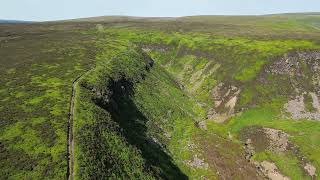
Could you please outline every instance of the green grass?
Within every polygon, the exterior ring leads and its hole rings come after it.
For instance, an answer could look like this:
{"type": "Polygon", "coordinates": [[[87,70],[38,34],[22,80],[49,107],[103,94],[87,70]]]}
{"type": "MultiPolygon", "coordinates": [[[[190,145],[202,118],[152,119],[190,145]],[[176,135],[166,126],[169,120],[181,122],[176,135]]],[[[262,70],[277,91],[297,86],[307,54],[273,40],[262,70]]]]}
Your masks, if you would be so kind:
{"type": "Polygon", "coordinates": [[[291,153],[281,154],[277,154],[270,152],[265,152],[261,153],[257,153],[253,158],[258,161],[264,161],[264,160],[272,162],[276,162],[276,165],[280,171],[281,172],[286,176],[294,180],[305,179],[310,179],[305,175],[303,171],[300,167],[299,161],[296,156],[291,153]]]}
{"type": "MultiPolygon", "coordinates": [[[[299,148],[303,155],[307,157],[313,164],[318,170],[319,166],[319,150],[318,150],[320,146],[319,141],[319,123],[315,121],[305,120],[295,121],[293,120],[283,119],[280,117],[274,116],[280,113],[275,109],[273,109],[266,107],[259,108],[251,109],[239,115],[234,118],[227,124],[225,128],[232,130],[236,134],[243,128],[247,126],[258,125],[271,128],[280,129],[290,134],[290,140],[296,144],[299,148]]],[[[300,171],[291,171],[287,170],[286,172],[288,176],[295,176],[294,172],[297,173],[300,171]]],[[[281,155],[278,155],[277,158],[271,160],[277,163],[281,163],[281,155]]],[[[299,163],[295,163],[295,168],[299,168],[299,163]]]]}
{"type": "Polygon", "coordinates": [[[36,35],[25,35],[24,38],[13,41],[9,41],[0,51],[1,56],[6,58],[1,58],[1,99],[0,104],[1,108],[0,112],[1,120],[0,132],[1,154],[0,176],[5,179],[37,179],[40,177],[52,179],[65,179],[67,166],[66,155],[67,123],[68,121],[69,103],[71,91],[71,83],[76,76],[86,70],[92,61],[85,46],[89,45],[90,37],[79,34],[74,32],[68,35],[68,32],[56,33],[48,33],[46,38],[40,37],[36,35]],[[77,38],[68,39],[70,35],[77,38]],[[78,63],[78,69],[75,68],[78,63]]]}
{"type": "MultiPolygon", "coordinates": [[[[189,100],[165,71],[157,65],[148,68],[148,57],[138,50],[121,48],[111,50],[117,55],[110,59],[100,60],[97,66],[92,73],[79,82],[78,91],[76,102],[75,132],[76,136],[76,175],[79,179],[83,179],[97,177],[109,177],[122,178],[120,177],[155,178],[159,177],[168,178],[187,178],[183,173],[187,173],[191,177],[200,177],[204,173],[213,177],[214,172],[202,169],[198,170],[193,170],[185,166],[184,161],[191,159],[191,155],[189,151],[185,149],[187,140],[191,141],[194,134],[197,130],[194,125],[193,112],[193,108],[197,104],[189,100]],[[91,99],[95,99],[95,95],[90,93],[89,87],[105,92],[105,96],[111,99],[116,103],[118,108],[114,109],[107,104],[105,105],[99,100],[95,103],[91,99]],[[91,133],[97,132],[93,128],[103,125],[101,123],[112,127],[99,130],[106,137],[91,133]],[[121,82],[125,88],[128,88],[124,94],[113,94],[122,90],[116,89],[121,82]],[[96,143],[105,144],[93,154],[91,149],[95,149],[96,143]],[[172,135],[172,140],[169,142],[162,130],[172,135]],[[107,171],[95,172],[102,167],[107,167],[107,171]],[[161,146],[151,142],[155,137],[161,146]],[[90,144],[87,139],[91,137],[94,141],[90,144]],[[118,165],[110,163],[116,159],[118,165]],[[105,151],[112,154],[104,154],[105,151]]],[[[99,53],[109,53],[108,49],[99,53]]],[[[96,57],[106,57],[102,54],[100,54],[96,57]]]]}
{"type": "MultiPolygon", "coordinates": [[[[75,122],[75,167],[76,177],[80,179],[101,178],[135,178],[139,179],[184,178],[198,179],[204,176],[214,179],[224,175],[216,173],[222,165],[217,165],[210,158],[212,151],[224,158],[225,169],[237,173],[233,163],[243,158],[241,143],[237,137],[241,129],[254,124],[282,130],[290,134],[290,140],[297,145],[302,154],[319,170],[320,166],[320,135],[319,122],[307,120],[296,121],[283,117],[282,107],[294,91],[286,75],[274,75],[266,74],[265,67],[287,52],[297,50],[320,49],[318,25],[319,17],[300,15],[278,15],[258,17],[206,16],[180,18],[176,21],[150,20],[123,21],[114,24],[108,20],[93,22],[59,22],[30,26],[0,25],[0,36],[6,40],[0,51],[0,118],[0,176],[5,179],[34,179],[38,178],[61,179],[66,177],[67,126],[72,83],[75,78],[91,69],[90,73],[85,75],[77,85],[75,122]],[[206,112],[214,103],[211,98],[211,90],[221,82],[239,87],[241,91],[236,109],[243,111],[222,125],[206,120],[206,112]],[[186,162],[193,159],[194,154],[203,159],[210,165],[208,169],[189,167],[186,162]],[[100,92],[116,104],[117,109],[96,94],[100,92]],[[206,121],[207,131],[197,127],[198,121],[206,121]],[[156,61],[151,68],[148,55],[156,61]],[[10,39],[5,32],[11,32],[16,39],[10,39]],[[268,82],[262,84],[258,79],[262,77],[268,82]],[[216,146],[218,143],[226,146],[229,150],[216,146]],[[191,150],[187,148],[190,143],[196,146],[191,150]],[[140,47],[147,50],[148,54],[141,52],[140,47]],[[125,87],[126,91],[121,91],[121,86],[125,87]],[[226,140],[230,134],[232,139],[226,140]]],[[[276,163],[282,173],[294,179],[305,178],[304,173],[298,165],[295,155],[264,152],[256,155],[259,160],[267,159],[276,163]]],[[[303,87],[310,88],[311,76],[307,65],[302,62],[306,77],[300,80],[303,87]]],[[[309,95],[306,99],[306,108],[311,111],[311,100],[309,95]]]]}
{"type": "MultiPolygon", "coordinates": [[[[210,90],[220,81],[238,85],[243,87],[240,100],[240,105],[238,108],[250,106],[257,106],[247,110],[233,118],[225,125],[208,124],[210,130],[221,133],[225,137],[229,131],[236,136],[242,128],[253,125],[260,125],[283,130],[293,136],[292,141],[298,145],[302,153],[318,168],[318,147],[319,149],[317,132],[319,127],[319,123],[311,121],[296,121],[281,118],[281,110],[293,89],[287,82],[287,77],[269,77],[270,84],[256,84],[256,78],[262,70],[264,66],[271,63],[273,59],[287,52],[294,50],[312,49],[319,48],[317,44],[311,41],[299,40],[256,40],[240,38],[228,38],[218,37],[218,39],[213,41],[208,41],[215,38],[207,35],[173,33],[168,36],[169,40],[164,40],[167,37],[162,33],[163,44],[167,44],[170,49],[165,52],[157,51],[157,44],[145,45],[152,49],[155,47],[150,53],[155,60],[164,66],[166,70],[185,86],[187,91],[194,86],[191,77],[203,69],[206,64],[210,62],[222,65],[212,75],[205,77],[202,73],[201,78],[206,77],[192,94],[196,100],[207,105],[206,107],[210,107],[210,90]],[[314,140],[307,143],[303,142],[302,139],[307,139],[314,136],[314,140]],[[193,54],[201,54],[194,57],[193,54]],[[210,53],[214,54],[211,57],[210,53]]],[[[296,164],[291,166],[300,171],[291,172],[287,169],[282,168],[286,157],[281,155],[273,159],[288,176],[297,178],[301,177],[301,168],[296,164]]],[[[156,33],[152,32],[154,38],[157,39],[156,33]]],[[[144,43],[144,38],[137,38],[144,43]]],[[[148,43],[153,40],[148,39],[148,43]]],[[[107,33],[112,30],[108,29],[107,33]]]]}

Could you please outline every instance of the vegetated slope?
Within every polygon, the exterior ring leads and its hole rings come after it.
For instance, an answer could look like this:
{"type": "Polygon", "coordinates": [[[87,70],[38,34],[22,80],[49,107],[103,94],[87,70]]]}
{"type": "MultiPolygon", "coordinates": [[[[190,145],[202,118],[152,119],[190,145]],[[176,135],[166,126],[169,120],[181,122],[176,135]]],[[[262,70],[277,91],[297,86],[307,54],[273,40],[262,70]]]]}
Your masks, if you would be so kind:
{"type": "Polygon", "coordinates": [[[1,26],[0,37],[0,98],[0,175],[1,179],[36,179],[40,178],[59,179],[65,178],[67,165],[66,157],[67,127],[72,81],[80,74],[90,68],[93,63],[94,53],[95,49],[91,49],[93,37],[66,29],[62,31],[57,30],[53,31],[34,25],[5,25],[1,26]]]}
{"type": "MultiPolygon", "coordinates": [[[[141,165],[131,165],[126,158],[119,160],[117,154],[111,155],[124,167],[144,167],[137,172],[132,170],[122,171],[126,168],[115,168],[115,164],[108,164],[111,160],[107,158],[95,167],[96,159],[87,159],[80,155],[93,148],[98,145],[81,145],[84,140],[78,139],[79,146],[77,175],[81,178],[94,177],[100,166],[112,168],[110,173],[103,171],[99,176],[132,177],[144,174],[153,177],[176,177],[178,175],[164,169],[161,163],[150,164],[147,162],[158,162],[156,157],[144,156],[146,149],[138,143],[141,130],[132,130],[136,125],[134,120],[141,119],[140,123],[147,122],[143,129],[148,133],[140,137],[148,143],[151,142],[163,147],[163,151],[170,155],[173,163],[186,175],[191,178],[208,177],[232,178],[237,177],[244,179],[241,174],[251,175],[253,179],[276,176],[289,177],[293,179],[303,179],[316,176],[315,171],[318,167],[318,134],[319,122],[306,120],[294,121],[291,114],[286,114],[286,102],[305,91],[318,94],[318,73],[319,45],[314,42],[305,40],[257,40],[253,39],[217,37],[195,33],[165,33],[158,31],[147,31],[119,28],[105,28],[97,26],[100,43],[105,52],[98,55],[98,62],[105,62],[105,65],[98,65],[94,72],[101,72],[87,78],[83,86],[87,93],[82,98],[91,97],[92,101],[82,108],[91,111],[97,108],[94,103],[106,110],[108,119],[117,126],[116,132],[124,132],[113,136],[121,139],[141,151],[142,157],[138,154],[132,156],[142,159],[141,165]],[[137,44],[152,57],[155,63],[150,72],[144,70],[143,59],[122,45],[130,42],[137,44]],[[167,76],[167,81],[159,74],[153,78],[153,73],[158,67],[167,76]],[[307,144],[301,139],[311,137],[315,138],[307,144]],[[246,144],[244,153],[238,140],[246,144]],[[87,171],[81,171],[81,167],[93,167],[87,171]],[[127,107],[137,113],[128,112],[127,107]],[[118,47],[122,53],[115,53],[118,47]],[[159,171],[154,172],[155,165],[159,171]],[[172,88],[177,92],[171,93],[172,88]],[[169,79],[170,84],[165,84],[169,79]],[[131,137],[135,137],[133,143],[131,137]]],[[[89,122],[96,123],[96,116],[84,111],[82,118],[89,122]]],[[[101,144],[108,140],[96,135],[90,135],[90,139],[98,139],[96,143],[101,144]]],[[[121,149],[129,144],[118,144],[107,141],[113,145],[104,145],[104,147],[117,147],[121,149]]],[[[318,109],[308,118],[315,119],[318,109]]],[[[313,108],[311,97],[306,103],[313,108]]],[[[87,134],[82,128],[76,134],[87,134]]],[[[98,157],[101,152],[95,151],[97,155],[91,157],[98,157]]],[[[75,122],[86,122],[80,119],[75,122]]]]}
{"type": "MultiPolygon", "coordinates": [[[[175,75],[184,86],[185,90],[194,96],[206,111],[206,115],[203,119],[207,129],[215,132],[220,131],[232,137],[240,136],[247,145],[246,150],[249,160],[252,155],[260,161],[270,161],[275,163],[283,174],[293,179],[306,179],[310,176],[316,177],[315,169],[319,169],[319,122],[301,119],[310,119],[319,120],[319,80],[319,46],[308,42],[298,41],[253,41],[246,43],[244,39],[231,39],[227,41],[210,39],[209,52],[205,47],[205,40],[200,43],[191,43],[198,38],[185,36],[179,41],[178,49],[159,45],[146,46],[155,59],[159,60],[170,73],[175,75]],[[280,131],[265,129],[249,136],[244,135],[245,129],[252,125],[284,130],[291,137],[280,131]],[[290,109],[296,106],[303,106],[296,111],[290,109]],[[302,96],[306,96],[303,100],[292,100],[302,96]],[[281,132],[286,138],[281,142],[281,132]],[[272,131],[276,135],[269,135],[272,131]],[[219,126],[215,123],[224,123],[219,126]],[[298,122],[292,119],[300,119],[298,122]],[[297,111],[299,115],[294,116],[297,111]],[[283,149],[278,150],[281,145],[283,149]],[[197,44],[201,44],[199,49],[197,44]],[[313,167],[309,168],[310,163],[313,167]],[[293,104],[297,101],[300,103],[293,104]]],[[[266,165],[253,162],[262,169],[267,169],[266,165]]],[[[265,173],[271,172],[270,168],[265,173]]]]}
{"type": "Polygon", "coordinates": [[[77,148],[76,155],[76,175],[82,179],[103,178],[142,178],[149,179],[154,176],[159,177],[166,175],[184,177],[171,161],[171,159],[162,149],[162,147],[155,143],[148,135],[147,123],[151,123],[139,109],[133,100],[135,91],[136,84],[143,81],[150,69],[153,65],[153,61],[146,56],[134,50],[128,49],[118,54],[118,56],[105,62],[99,66],[91,78],[98,77],[97,81],[91,82],[84,79],[80,82],[80,93],[77,99],[79,105],[76,109],[77,116],[75,120],[75,143],[77,148]]]}
{"type": "Polygon", "coordinates": [[[140,49],[128,47],[120,50],[113,58],[102,61],[93,72],[79,83],[78,91],[75,123],[75,140],[76,152],[75,171],[76,177],[81,179],[102,178],[125,178],[152,179],[157,178],[176,179],[198,178],[204,176],[211,179],[216,177],[215,163],[224,163],[231,166],[221,169],[221,177],[230,178],[238,177],[245,178],[244,174],[255,179],[259,177],[256,173],[255,168],[245,160],[244,153],[239,145],[214,134],[204,131],[197,125],[199,116],[195,111],[200,108],[197,103],[190,98],[181,90],[179,85],[166,72],[163,68],[153,62],[151,58],[140,49]],[[205,141],[204,136],[209,137],[213,144],[207,144],[207,148],[220,154],[212,158],[220,158],[220,162],[212,161],[206,162],[202,159],[208,155],[198,146],[205,141]],[[221,142],[235,154],[224,153],[222,149],[214,147],[214,142],[221,142]],[[233,161],[237,161],[239,165],[232,164],[233,161]],[[238,167],[243,168],[238,171],[238,167]]]}
{"type": "Polygon", "coordinates": [[[160,30],[164,32],[170,31],[171,32],[194,32],[209,33],[213,35],[233,37],[250,37],[270,39],[281,39],[285,38],[296,39],[312,39],[314,40],[319,39],[319,15],[315,13],[308,14],[308,13],[296,14],[280,14],[260,16],[213,16],[209,15],[197,16],[192,16],[171,18],[163,17],[165,18],[157,17],[152,18],[144,17],[111,16],[78,19],[65,22],[92,23],[99,23],[107,26],[120,27],[127,27],[138,28],[142,30],[147,29],[160,30]]]}
{"type": "MultiPolygon", "coordinates": [[[[59,179],[66,177],[67,167],[67,129],[69,104],[72,82],[77,76],[92,68],[89,73],[80,79],[76,91],[74,122],[75,150],[75,177],[79,179],[98,178],[128,178],[151,179],[165,178],[252,179],[279,176],[295,179],[317,178],[320,167],[319,157],[320,141],[318,116],[319,112],[317,101],[319,97],[319,29],[310,26],[304,16],[299,16],[301,24],[291,23],[287,14],[285,18],[273,17],[186,17],[179,20],[169,19],[130,19],[119,22],[114,21],[78,22],[57,22],[29,25],[0,25],[1,39],[1,75],[1,125],[1,176],[5,178],[42,178],[59,179]]],[[[317,17],[312,16],[312,23],[320,22],[317,17]]]]}

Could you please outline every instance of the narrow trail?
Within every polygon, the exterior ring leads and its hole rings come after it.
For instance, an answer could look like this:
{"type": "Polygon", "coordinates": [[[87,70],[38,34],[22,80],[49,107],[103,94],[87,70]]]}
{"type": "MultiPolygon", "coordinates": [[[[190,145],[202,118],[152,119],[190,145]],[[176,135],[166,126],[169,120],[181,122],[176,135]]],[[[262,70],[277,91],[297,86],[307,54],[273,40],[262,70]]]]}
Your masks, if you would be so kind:
{"type": "Polygon", "coordinates": [[[81,77],[89,72],[88,70],[86,73],[82,74],[75,79],[72,84],[72,94],[70,102],[69,116],[68,123],[68,131],[67,150],[67,179],[69,180],[73,180],[74,178],[74,141],[73,136],[74,138],[73,129],[74,113],[75,109],[74,106],[76,91],[76,86],[78,82],[78,81],[81,77]]]}

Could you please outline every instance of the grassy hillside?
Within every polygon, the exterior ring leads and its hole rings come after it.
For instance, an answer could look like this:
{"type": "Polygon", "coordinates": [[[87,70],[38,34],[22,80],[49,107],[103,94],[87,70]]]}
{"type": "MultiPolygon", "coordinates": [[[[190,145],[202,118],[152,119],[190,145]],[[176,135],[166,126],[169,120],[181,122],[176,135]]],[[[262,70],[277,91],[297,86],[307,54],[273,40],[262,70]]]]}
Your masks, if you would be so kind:
{"type": "MultiPolygon", "coordinates": [[[[224,142],[228,147],[232,148],[235,154],[231,156],[221,149],[217,149],[211,145],[206,144],[220,153],[220,157],[231,162],[235,160],[242,161],[243,170],[237,172],[233,175],[226,173],[225,177],[241,177],[244,172],[250,172],[252,177],[256,176],[254,168],[247,163],[243,157],[243,153],[239,144],[223,140],[220,136],[204,131],[197,124],[202,110],[197,103],[181,90],[176,81],[161,67],[139,48],[132,48],[124,46],[117,51],[117,47],[109,50],[97,56],[107,58],[110,53],[116,55],[112,58],[101,60],[91,74],[79,82],[79,95],[76,101],[78,105],[76,112],[77,116],[75,120],[76,148],[76,178],[85,179],[99,177],[125,178],[134,177],[140,179],[160,178],[179,179],[208,177],[215,178],[217,173],[215,168],[214,161],[203,162],[198,165],[193,161],[201,161],[207,155],[202,146],[205,140],[205,136],[216,142],[224,142]],[[99,168],[106,167],[108,171],[99,168]]],[[[235,167],[231,166],[227,168],[234,172],[235,167]]],[[[121,47],[121,43],[116,46],[121,47]]]]}
{"type": "Polygon", "coordinates": [[[3,24],[16,24],[27,23],[31,23],[33,22],[25,21],[11,20],[1,20],[0,18],[0,23],[3,24]]]}
{"type": "Polygon", "coordinates": [[[82,77],[76,82],[73,121],[74,150],[73,169],[75,179],[117,178],[124,179],[203,179],[263,179],[273,169],[280,176],[296,179],[315,179],[319,176],[320,162],[319,106],[320,88],[320,57],[319,30],[316,24],[320,22],[317,13],[258,16],[205,16],[174,18],[145,18],[113,17],[24,25],[0,25],[0,60],[1,64],[0,109],[0,176],[6,179],[33,179],[41,177],[51,179],[64,179],[68,174],[68,123],[72,84],[77,77],[82,77]]]}
{"type": "Polygon", "coordinates": [[[1,122],[0,130],[1,166],[0,176],[4,179],[11,178],[16,179],[46,177],[50,179],[61,179],[65,177],[67,167],[66,154],[67,127],[71,88],[72,81],[80,74],[84,72],[93,65],[93,61],[95,49],[91,49],[93,37],[72,31],[40,31],[35,29],[21,33],[10,25],[11,29],[7,28],[8,32],[1,30],[0,71],[1,76],[0,85],[0,116],[1,122]]]}
{"type": "Polygon", "coordinates": [[[300,13],[296,14],[280,14],[260,16],[208,16],[208,15],[171,18],[150,18],[138,17],[116,16],[107,16],[79,19],[65,22],[93,23],[97,24],[98,23],[108,26],[125,27],[137,28],[143,30],[147,29],[160,30],[166,32],[195,32],[208,33],[213,35],[233,37],[249,37],[269,39],[312,39],[314,40],[319,39],[319,13],[300,13]]]}

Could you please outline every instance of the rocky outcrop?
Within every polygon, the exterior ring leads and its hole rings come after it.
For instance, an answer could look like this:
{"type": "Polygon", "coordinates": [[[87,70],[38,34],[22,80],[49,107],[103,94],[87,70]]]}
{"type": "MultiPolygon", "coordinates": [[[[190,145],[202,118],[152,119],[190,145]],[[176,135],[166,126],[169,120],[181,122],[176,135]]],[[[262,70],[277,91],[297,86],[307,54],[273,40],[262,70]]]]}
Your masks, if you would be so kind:
{"type": "Polygon", "coordinates": [[[280,75],[287,76],[289,84],[296,93],[300,94],[308,89],[308,90],[313,89],[319,96],[320,94],[320,50],[309,50],[307,51],[295,51],[288,53],[277,59],[270,65],[266,67],[266,72],[275,75],[280,75]]]}
{"type": "Polygon", "coordinates": [[[216,122],[221,123],[228,119],[230,117],[235,113],[235,108],[238,98],[239,93],[240,95],[240,89],[237,87],[233,85],[227,85],[223,83],[220,83],[212,90],[211,95],[214,102],[214,107],[210,108],[207,114],[207,118],[215,121],[216,122]]]}
{"type": "Polygon", "coordinates": [[[269,179],[272,180],[288,180],[291,179],[281,174],[278,168],[274,163],[267,161],[263,161],[259,163],[257,161],[256,164],[264,175],[269,179]]]}
{"type": "Polygon", "coordinates": [[[295,155],[298,160],[299,160],[299,164],[302,170],[304,170],[306,175],[308,175],[312,178],[316,178],[316,169],[299,150],[299,148],[289,140],[289,134],[277,129],[255,126],[250,126],[252,127],[247,127],[241,130],[240,135],[241,140],[244,142],[244,147],[246,155],[246,159],[253,163],[260,171],[263,175],[269,179],[279,180],[282,179],[289,179],[289,178],[281,174],[277,167],[275,163],[267,161],[263,161],[261,162],[253,160],[252,158],[256,152],[262,152],[266,151],[271,152],[276,154],[283,153],[287,153],[289,152],[295,155]]]}
{"type": "Polygon", "coordinates": [[[315,51],[309,50],[311,51],[297,52],[293,52],[285,54],[285,55],[278,60],[275,61],[267,70],[273,74],[284,74],[292,76],[296,76],[300,77],[305,75],[303,64],[303,61],[307,65],[312,72],[319,72],[320,68],[320,51],[315,51]]]}
{"type": "Polygon", "coordinates": [[[245,142],[245,146],[246,159],[253,163],[263,176],[264,176],[268,179],[275,180],[287,180],[291,179],[283,175],[282,175],[275,163],[267,161],[263,161],[261,162],[252,160],[252,158],[256,151],[260,152],[266,150],[272,151],[277,153],[286,151],[289,145],[288,134],[285,133],[279,130],[269,128],[255,127],[250,127],[242,130],[241,135],[241,139],[245,142]]]}
{"type": "Polygon", "coordinates": [[[208,163],[207,163],[202,159],[197,156],[199,155],[194,155],[192,160],[185,161],[187,162],[185,163],[191,167],[195,168],[208,169],[209,167],[208,163]]]}
{"type": "Polygon", "coordinates": [[[295,98],[288,101],[284,106],[285,111],[289,113],[293,119],[309,119],[320,120],[320,103],[319,98],[316,93],[311,92],[307,93],[305,92],[301,95],[299,95],[295,97],[295,98]],[[305,96],[310,96],[312,100],[312,102],[307,102],[305,96]],[[306,104],[309,103],[309,106],[311,106],[312,110],[306,108],[306,104]]]}
{"type": "Polygon", "coordinates": [[[280,152],[284,152],[288,149],[289,145],[289,141],[288,139],[289,135],[283,131],[270,128],[260,127],[252,126],[254,127],[249,127],[242,130],[241,133],[241,138],[245,143],[246,148],[248,156],[246,157],[250,157],[254,154],[251,153],[257,151],[260,152],[266,150],[278,153],[280,152]]]}
{"type": "Polygon", "coordinates": [[[281,76],[282,79],[286,81],[282,88],[283,90],[276,92],[290,99],[288,101],[283,107],[284,111],[290,114],[290,118],[297,119],[311,119],[320,120],[320,100],[319,102],[320,94],[320,50],[306,50],[304,51],[293,51],[286,54],[281,57],[274,60],[272,64],[266,66],[264,73],[262,73],[259,79],[261,83],[272,83],[272,81],[269,81],[266,75],[269,74],[274,75],[281,76]]]}

